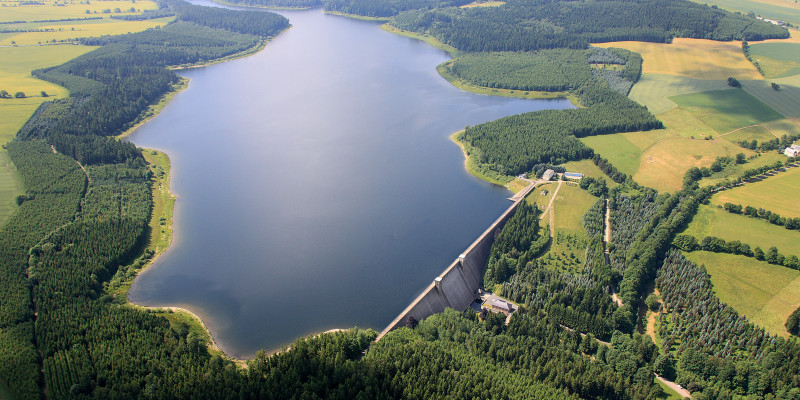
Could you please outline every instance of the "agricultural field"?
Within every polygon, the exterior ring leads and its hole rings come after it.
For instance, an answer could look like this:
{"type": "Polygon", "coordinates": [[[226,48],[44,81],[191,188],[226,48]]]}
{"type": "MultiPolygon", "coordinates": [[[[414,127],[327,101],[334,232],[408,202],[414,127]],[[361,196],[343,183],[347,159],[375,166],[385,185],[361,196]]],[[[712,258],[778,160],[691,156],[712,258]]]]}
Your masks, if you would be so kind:
{"type": "Polygon", "coordinates": [[[125,15],[138,14],[145,10],[157,9],[157,3],[148,0],[132,1],[109,0],[107,1],[61,3],[49,2],[42,4],[24,4],[20,2],[0,1],[0,22],[20,22],[1,25],[4,33],[0,35],[0,46],[24,46],[71,42],[77,38],[121,34],[140,31],[165,25],[173,18],[166,18],[142,21],[127,21],[109,18],[113,15],[125,15]],[[63,21],[66,19],[78,19],[74,21],[63,21]]]}
{"type": "Polygon", "coordinates": [[[719,156],[733,156],[740,152],[748,152],[738,146],[720,139],[708,140],[675,137],[661,141],[644,151],[639,171],[633,178],[642,185],[653,187],[661,191],[675,191],[681,189],[683,176],[689,168],[708,166],[719,156]]]}
{"type": "Polygon", "coordinates": [[[675,96],[669,98],[681,107],[690,112],[719,134],[723,134],[742,127],[754,125],[783,118],[783,116],[760,100],[743,90],[719,90],[675,96]]]}
{"type": "Polygon", "coordinates": [[[670,110],[678,106],[676,103],[669,99],[670,97],[690,93],[718,90],[732,89],[725,80],[712,80],[696,79],[678,75],[660,74],[643,74],[639,81],[634,85],[629,95],[631,99],[643,105],[647,106],[650,111],[655,114],[659,114],[670,110]]]}
{"type": "Polygon", "coordinates": [[[777,247],[781,254],[800,256],[800,232],[787,230],[783,227],[775,225],[763,220],[730,213],[716,206],[701,205],[687,228],[682,234],[692,235],[699,239],[709,236],[719,237],[727,241],[736,240],[758,247],[765,251],[773,246],[777,247]]]}
{"type": "MultiPolygon", "coordinates": [[[[785,217],[800,218],[800,207],[797,200],[797,192],[800,185],[800,168],[791,168],[759,182],[751,183],[731,189],[719,192],[712,197],[711,203],[721,205],[727,202],[764,209],[777,213],[785,217]]],[[[796,252],[800,255],[800,247],[796,252]]]]}
{"type": "Polygon", "coordinates": [[[693,262],[704,265],[711,278],[715,294],[723,301],[755,323],[771,333],[787,337],[784,324],[789,315],[800,305],[800,272],[785,267],[774,265],[745,256],[698,251],[684,254],[693,262]]]}
{"type": "Polygon", "coordinates": [[[795,118],[800,117],[800,75],[791,77],[771,79],[769,80],[741,81],[742,87],[749,93],[785,116],[795,118]],[[774,90],[770,84],[774,82],[780,85],[780,90],[774,90]]]}
{"type": "Polygon", "coordinates": [[[722,42],[700,39],[675,38],[672,44],[635,42],[630,41],[593,44],[598,47],[617,47],[640,53],[644,59],[643,74],[664,74],[684,76],[690,78],[710,80],[725,80],[732,76],[738,79],[760,79],[761,75],[757,70],[743,55],[740,42],[722,42]]]}
{"type": "Polygon", "coordinates": [[[766,78],[776,78],[787,77],[800,74],[800,44],[796,43],[760,43],[756,42],[750,45],[750,53],[752,58],[759,63],[766,78]]]}
{"type": "Polygon", "coordinates": [[[642,152],[642,150],[627,139],[630,134],[622,133],[618,134],[592,136],[580,138],[582,142],[591,148],[602,157],[607,159],[619,170],[629,175],[634,175],[638,171],[642,152]]]}
{"type": "Polygon", "coordinates": [[[752,11],[757,15],[767,18],[789,22],[795,25],[800,25],[800,5],[792,0],[697,0],[693,0],[698,3],[718,6],[720,8],[731,11],[739,11],[746,14],[752,11]]]}
{"type": "MultiPolygon", "coordinates": [[[[0,145],[4,145],[14,137],[19,129],[43,101],[50,99],[41,96],[42,90],[52,97],[63,97],[68,95],[67,90],[60,86],[36,79],[30,76],[30,70],[59,64],[92,50],[91,46],[70,46],[24,47],[12,47],[0,48],[0,90],[6,90],[12,96],[17,92],[25,92],[26,98],[16,98],[0,99],[0,145]]],[[[0,148],[0,224],[1,226],[16,209],[15,197],[23,192],[17,176],[15,167],[11,163],[6,150],[0,148]]]]}

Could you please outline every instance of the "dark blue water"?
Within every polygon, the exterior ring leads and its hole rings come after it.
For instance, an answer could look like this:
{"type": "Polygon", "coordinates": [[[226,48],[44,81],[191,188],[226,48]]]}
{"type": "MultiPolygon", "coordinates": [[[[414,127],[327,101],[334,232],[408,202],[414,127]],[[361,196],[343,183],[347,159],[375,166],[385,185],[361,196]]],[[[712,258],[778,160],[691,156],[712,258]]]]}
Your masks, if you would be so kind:
{"type": "Polygon", "coordinates": [[[384,32],[374,23],[325,15],[319,10],[284,12],[294,26],[251,57],[180,73],[191,79],[188,89],[177,95],[164,111],[129,138],[139,146],[166,150],[173,163],[172,191],[177,195],[175,243],[156,263],[136,280],[128,297],[137,304],[187,307],[202,317],[225,352],[234,357],[251,357],[258,349],[275,350],[301,336],[329,329],[356,326],[381,330],[509,205],[507,190],[477,180],[464,171],[461,151],[447,137],[465,126],[537,109],[572,107],[567,101],[533,101],[469,94],[451,86],[434,71],[449,56],[424,43],[384,32]]]}

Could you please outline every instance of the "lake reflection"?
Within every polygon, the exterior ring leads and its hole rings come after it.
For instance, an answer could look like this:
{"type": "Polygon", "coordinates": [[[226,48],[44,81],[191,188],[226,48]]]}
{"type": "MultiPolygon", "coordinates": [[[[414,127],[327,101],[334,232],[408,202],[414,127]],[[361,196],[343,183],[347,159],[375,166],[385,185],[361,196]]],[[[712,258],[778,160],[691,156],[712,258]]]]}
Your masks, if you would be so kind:
{"type": "Polygon", "coordinates": [[[280,35],[262,51],[247,58],[180,73],[192,80],[188,89],[178,95],[163,111],[129,138],[139,146],[166,150],[173,162],[172,190],[177,196],[175,242],[168,252],[136,280],[128,297],[137,304],[185,306],[202,317],[225,352],[233,357],[250,357],[259,349],[274,350],[304,335],[333,328],[356,326],[381,330],[406,304],[510,205],[508,191],[477,180],[465,172],[461,152],[447,137],[465,126],[537,109],[572,107],[566,100],[534,101],[475,95],[458,90],[436,74],[435,66],[449,58],[445,53],[418,41],[384,32],[378,24],[326,15],[319,10],[284,12],[294,27],[280,35]]]}

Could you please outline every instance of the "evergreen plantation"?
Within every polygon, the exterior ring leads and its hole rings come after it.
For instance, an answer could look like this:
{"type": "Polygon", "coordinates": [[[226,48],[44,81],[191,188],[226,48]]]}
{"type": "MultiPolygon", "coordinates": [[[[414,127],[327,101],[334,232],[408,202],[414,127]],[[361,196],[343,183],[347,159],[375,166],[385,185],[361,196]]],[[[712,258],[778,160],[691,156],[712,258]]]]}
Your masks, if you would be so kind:
{"type": "MultiPolygon", "coordinates": [[[[200,337],[156,314],[131,306],[124,297],[110,295],[108,286],[128,264],[144,264],[153,255],[145,250],[153,204],[151,170],[135,145],[112,138],[137,123],[148,107],[168,92],[178,79],[168,66],[205,63],[249,51],[289,27],[289,21],[275,13],[236,11],[190,5],[180,0],[163,0],[154,15],[176,15],[176,21],[163,28],[132,34],[83,40],[84,44],[103,46],[62,65],[34,71],[36,77],[67,87],[72,97],[43,103],[7,148],[26,188],[18,210],[0,230],[0,380],[19,399],[144,398],[183,399],[497,399],[516,398],[657,399],[663,394],[654,374],[677,382],[701,398],[800,398],[800,343],[769,334],[717,299],[704,268],[691,263],[672,246],[676,235],[709,197],[709,191],[691,184],[677,193],[663,194],[638,185],[580,141],[579,137],[662,128],[662,124],[649,111],[625,96],[641,74],[642,57],[624,50],[587,48],[589,43],[613,40],[669,41],[674,36],[726,40],[788,37],[785,29],[747,17],[680,0],[548,1],[511,0],[499,7],[458,8],[465,0],[327,0],[327,10],[376,17],[391,17],[396,27],[432,35],[464,52],[447,65],[461,79],[483,86],[519,90],[567,90],[578,98],[582,108],[522,114],[471,127],[463,135],[482,168],[506,175],[533,172],[571,160],[590,159],[620,186],[609,190],[602,177],[581,185],[599,198],[582,219],[586,234],[585,265],[581,272],[555,272],[536,259],[549,242],[549,230],[536,207],[524,202],[500,233],[492,249],[484,279],[486,285],[501,285],[503,296],[523,305],[506,326],[505,316],[448,310],[409,328],[399,328],[375,344],[376,331],[354,329],[299,339],[287,350],[272,356],[260,351],[245,369],[220,356],[212,356],[200,337]],[[654,284],[660,289],[664,312],[657,332],[660,343],[638,332],[639,311],[654,284]],[[604,240],[606,203],[611,210],[611,244],[607,264],[604,240]]],[[[318,5],[314,0],[253,0],[249,5],[300,7],[318,5]]],[[[797,333],[797,311],[786,324],[797,333]]]]}

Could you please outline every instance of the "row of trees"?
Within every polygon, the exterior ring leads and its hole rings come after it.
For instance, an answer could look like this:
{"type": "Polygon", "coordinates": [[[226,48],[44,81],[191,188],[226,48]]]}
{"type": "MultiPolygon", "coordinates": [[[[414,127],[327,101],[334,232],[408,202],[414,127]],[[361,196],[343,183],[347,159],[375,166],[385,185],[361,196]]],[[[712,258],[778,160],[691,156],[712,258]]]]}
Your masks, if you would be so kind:
{"type": "Polygon", "coordinates": [[[752,218],[763,219],[775,225],[783,226],[789,230],[800,230],[800,218],[783,217],[778,214],[771,211],[760,208],[757,209],[751,206],[742,207],[742,205],[727,202],[722,206],[728,212],[736,214],[742,214],[752,218]]]}
{"type": "Polygon", "coordinates": [[[770,247],[765,253],[760,247],[752,247],[748,244],[735,240],[727,242],[723,239],[712,236],[706,236],[700,242],[695,237],[688,235],[678,235],[674,241],[675,246],[680,249],[687,252],[698,251],[704,251],[742,255],[755,258],[761,261],[765,261],[771,264],[780,265],[794,269],[800,268],[800,261],[797,255],[787,255],[781,254],[775,246],[770,247]]]}
{"type": "Polygon", "coordinates": [[[729,306],[721,302],[713,293],[713,287],[705,270],[685,258],[676,249],[668,253],[656,280],[668,313],[661,316],[659,335],[662,339],[664,350],[673,352],[678,360],[676,367],[677,383],[692,389],[694,397],[700,393],[707,398],[730,398],[741,396],[791,398],[796,396],[800,382],[800,345],[795,341],[788,341],[781,337],[769,335],[762,329],[755,326],[729,306]]]}

